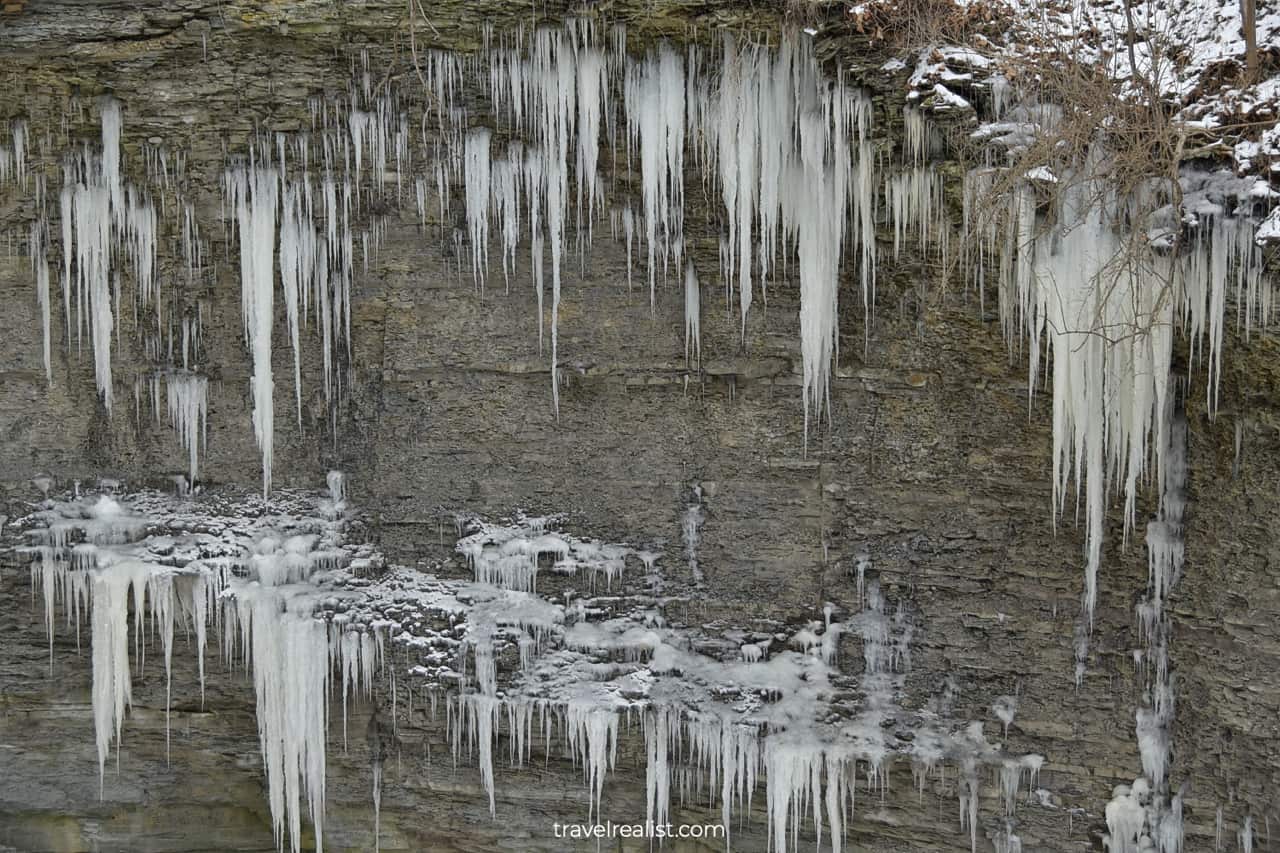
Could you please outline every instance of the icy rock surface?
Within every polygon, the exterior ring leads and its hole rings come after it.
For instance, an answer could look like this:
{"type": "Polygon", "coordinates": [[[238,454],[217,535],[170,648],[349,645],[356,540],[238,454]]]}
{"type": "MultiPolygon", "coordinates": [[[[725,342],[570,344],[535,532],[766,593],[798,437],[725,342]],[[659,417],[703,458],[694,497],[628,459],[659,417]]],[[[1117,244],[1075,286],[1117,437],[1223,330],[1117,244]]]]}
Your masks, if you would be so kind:
{"type": "MultiPolygon", "coordinates": [[[[553,506],[591,503],[598,532],[609,526],[600,519],[637,510],[651,521],[678,489],[676,519],[658,518],[670,547],[647,541],[648,567],[669,583],[697,571],[716,615],[748,634],[728,637],[718,659],[762,662],[784,650],[851,664],[858,656],[853,632],[825,630],[848,621],[846,612],[804,612],[782,628],[751,623],[797,602],[853,604],[855,583],[865,591],[878,572],[862,559],[863,537],[881,565],[892,565],[891,598],[931,612],[917,641],[915,677],[963,686],[964,717],[987,721],[989,740],[1004,732],[992,705],[999,696],[1020,695],[1009,736],[1018,749],[1073,756],[1080,764],[1052,765],[1043,786],[1089,812],[1056,832],[1025,824],[1005,827],[1002,782],[1011,772],[1002,766],[926,779],[947,789],[960,781],[979,793],[977,841],[1034,848],[1081,843],[1106,825],[1102,814],[1115,780],[1129,781],[1162,755],[1165,724],[1144,725],[1140,752],[1135,710],[1158,705],[1149,694],[1159,660],[1148,652],[1146,625],[1157,625],[1150,595],[1135,614],[1133,598],[1146,586],[1148,567],[1140,535],[1107,537],[1093,642],[1099,653],[1071,680],[1071,628],[1058,617],[1075,610],[1079,577],[1062,578],[1056,564],[1079,571],[1074,529],[1043,536],[1048,490],[1039,427],[1053,422],[1047,398],[1029,419],[1020,399],[1026,385],[1004,372],[1005,351],[972,323],[974,307],[905,290],[924,245],[932,256],[946,246],[937,128],[908,112],[905,139],[851,139],[856,195],[878,214],[845,223],[845,236],[878,244],[869,264],[849,242],[841,271],[843,340],[854,351],[846,313],[879,271],[882,312],[867,317],[864,361],[844,350],[831,376],[832,430],[812,431],[807,462],[792,458],[803,441],[797,253],[780,240],[774,270],[757,260],[743,335],[740,231],[729,239],[730,220],[752,221],[751,256],[768,220],[768,187],[757,187],[758,209],[724,205],[720,162],[702,163],[703,147],[719,152],[699,115],[710,116],[716,87],[685,97],[683,238],[658,246],[656,312],[637,294],[637,313],[610,295],[622,295],[625,255],[644,286],[647,227],[640,150],[626,151],[625,93],[617,83],[654,45],[639,36],[575,23],[571,64],[550,40],[543,54],[555,74],[555,121],[573,116],[562,141],[567,157],[561,304],[553,384],[568,415],[553,432],[544,380],[530,396],[520,376],[547,375],[547,355],[532,342],[553,318],[540,305],[549,216],[541,193],[548,181],[534,98],[501,95],[495,113],[490,87],[529,92],[530,30],[466,42],[467,52],[434,49],[461,40],[447,25],[456,12],[418,19],[417,64],[384,87],[380,64],[389,48],[330,61],[331,43],[309,54],[286,39],[266,38],[285,60],[256,64],[263,86],[245,85],[229,68],[245,40],[233,37],[242,25],[256,37],[288,21],[295,38],[329,13],[304,5],[238,21],[226,30],[182,10],[145,17],[127,3],[19,18],[5,32],[14,44],[29,45],[32,32],[65,49],[66,34],[96,26],[136,34],[65,50],[86,63],[85,79],[118,91],[123,182],[151,195],[165,299],[139,300],[126,244],[146,245],[112,222],[111,260],[122,276],[112,351],[115,403],[108,424],[91,403],[96,385],[88,307],[79,304],[72,217],[61,216],[64,156],[106,155],[103,103],[44,88],[46,67],[15,77],[18,92],[0,117],[0,194],[10,243],[1,279],[14,313],[5,322],[5,475],[29,492],[32,462],[88,484],[87,461],[67,457],[69,447],[94,455],[115,477],[152,476],[156,464],[191,476],[188,450],[169,436],[166,383],[169,368],[208,370],[209,444],[200,450],[201,476],[228,479],[255,468],[252,351],[241,343],[238,222],[220,197],[224,173],[251,163],[280,171],[273,330],[274,373],[294,368],[294,394],[274,394],[274,482],[309,480],[349,459],[376,467],[383,534],[405,554],[426,506],[470,495],[491,509],[522,504],[534,488],[474,474],[481,456],[555,491],[553,506]],[[484,301],[473,299],[466,213],[464,132],[493,127],[490,227],[494,260],[513,263],[510,300],[492,274],[484,301]],[[703,373],[689,371],[680,354],[682,257],[695,260],[702,277],[703,373]],[[149,60],[121,66],[115,50],[141,48],[173,59],[176,86],[149,60]],[[375,400],[382,426],[353,430],[341,406],[375,400]],[[694,501],[683,490],[692,470],[697,477],[725,478],[720,494],[694,501]],[[504,250],[514,192],[521,243],[519,267],[504,250]],[[681,513],[696,507],[689,559],[679,555],[681,513]],[[605,58],[601,109],[594,115],[594,50],[605,58]],[[1012,671],[1037,663],[1041,677],[1022,695],[1012,671]],[[603,211],[616,213],[616,246],[606,246],[603,211]],[[52,292],[46,300],[38,262],[43,255],[52,292]],[[912,329],[917,300],[929,320],[912,329]],[[122,404],[131,377],[135,411],[122,404]],[[1112,667],[1110,650],[1120,649],[1123,667],[1112,667]],[[187,32],[172,31],[172,20],[187,20],[187,32]]],[[[1257,313],[1239,313],[1229,286],[1221,324],[1205,321],[1206,346],[1195,349],[1191,409],[1197,464],[1216,474],[1195,481],[1208,494],[1197,523],[1216,532],[1185,544],[1193,562],[1172,600],[1160,610],[1170,621],[1213,627],[1176,642],[1179,735],[1165,765],[1170,786],[1194,775],[1198,801],[1187,811],[1195,848],[1216,805],[1224,804],[1222,838],[1230,846],[1250,809],[1261,837],[1268,789],[1266,771],[1237,772],[1271,753],[1269,666],[1264,658],[1275,622],[1262,595],[1245,605],[1236,590],[1255,590],[1270,540],[1255,530],[1269,525],[1271,423],[1265,342],[1253,355],[1231,349],[1235,325],[1266,335],[1257,313]],[[1219,332],[1226,343],[1221,405],[1216,423],[1201,417],[1208,397],[1200,355],[1219,332]]],[[[553,572],[543,556],[537,590],[561,603],[564,585],[597,594],[625,591],[631,568],[621,577],[553,572]]],[[[910,843],[924,850],[957,836],[954,811],[921,804],[928,817],[874,836],[916,834],[910,843]]],[[[534,657],[533,635],[462,671],[497,696],[518,652],[534,657]]],[[[1218,179],[1188,187],[1196,218],[1211,235],[1222,202],[1218,179]]],[[[740,39],[737,84],[783,58],[740,39]]],[[[1037,116],[1006,99],[996,111],[1011,135],[1028,132],[1037,116]]],[[[686,79],[714,79],[724,56],[709,39],[696,75],[681,45],[686,79]]],[[[954,70],[992,71],[987,57],[946,55],[954,70]]],[[[1140,490],[1133,530],[1142,533],[1156,489],[1140,490]]],[[[876,114],[880,134],[893,126],[902,93],[876,114]]],[[[1213,266],[1216,235],[1194,251],[1204,272],[1213,266]]],[[[369,24],[384,9],[344,6],[354,22],[369,24]]],[[[905,796],[868,809],[901,820],[905,796]]],[[[726,123],[737,128],[773,121],[761,110],[726,123]]],[[[752,161],[744,142],[728,141],[734,164],[752,161]]],[[[1026,175],[1036,186],[1068,177],[1050,172],[1026,175]]],[[[820,56],[831,50],[829,32],[814,40],[820,56]]],[[[757,144],[755,157],[762,172],[771,154],[757,144]]],[[[968,94],[963,79],[935,81],[968,94]]],[[[59,648],[57,670],[76,664],[59,648]]],[[[502,809],[503,783],[497,768],[497,808],[502,809]]]]}
{"type": "MultiPolygon", "coordinates": [[[[43,597],[51,645],[59,607],[76,629],[87,619],[92,653],[94,715],[100,776],[112,746],[126,740],[133,673],[159,638],[166,673],[170,672],[176,625],[193,632],[202,674],[207,643],[215,645],[228,665],[251,672],[267,797],[278,844],[301,849],[305,819],[319,848],[324,838],[326,755],[340,701],[344,745],[348,706],[398,682],[446,707],[454,761],[476,761],[495,816],[497,738],[504,733],[515,765],[531,761],[536,732],[547,750],[564,749],[583,769],[585,819],[599,815],[618,759],[619,728],[639,719],[645,744],[646,817],[665,824],[682,785],[707,786],[721,823],[732,831],[762,787],[772,849],[784,853],[802,822],[839,851],[850,820],[856,820],[858,794],[885,799],[891,764],[905,761],[920,784],[954,766],[970,781],[960,802],[976,846],[979,768],[990,767],[1004,789],[1004,815],[1012,816],[1034,786],[1043,757],[1011,756],[985,738],[982,724],[901,705],[916,625],[904,605],[890,606],[873,578],[862,611],[840,615],[832,607],[782,645],[756,633],[751,655],[699,627],[668,624],[661,599],[609,592],[624,572],[654,564],[647,550],[572,536],[553,518],[520,516],[500,524],[460,516],[457,546],[477,580],[451,579],[385,562],[375,549],[350,539],[351,511],[337,511],[344,478],[332,472],[329,499],[287,494],[268,504],[254,498],[185,500],[151,492],[54,497],[14,525],[25,537],[33,582],[43,597]],[[540,570],[585,581],[587,594],[552,602],[535,593],[540,570]],[[843,663],[836,651],[842,634],[860,639],[862,655],[843,663]]],[[[386,785],[375,765],[374,823],[386,785]]],[[[165,688],[204,693],[202,683],[165,688]]]]}

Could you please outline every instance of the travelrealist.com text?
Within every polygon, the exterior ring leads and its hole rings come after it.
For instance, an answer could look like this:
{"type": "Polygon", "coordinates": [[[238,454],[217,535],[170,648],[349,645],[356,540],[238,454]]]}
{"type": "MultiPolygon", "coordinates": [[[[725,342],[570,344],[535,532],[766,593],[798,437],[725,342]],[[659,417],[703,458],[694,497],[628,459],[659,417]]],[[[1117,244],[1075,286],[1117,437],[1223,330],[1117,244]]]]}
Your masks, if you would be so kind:
{"type": "Polygon", "coordinates": [[[553,823],[553,831],[555,838],[584,839],[644,838],[723,839],[726,835],[726,828],[721,824],[694,824],[682,825],[646,823],[615,823],[608,821],[604,823],[590,824],[571,824],[553,823]]]}

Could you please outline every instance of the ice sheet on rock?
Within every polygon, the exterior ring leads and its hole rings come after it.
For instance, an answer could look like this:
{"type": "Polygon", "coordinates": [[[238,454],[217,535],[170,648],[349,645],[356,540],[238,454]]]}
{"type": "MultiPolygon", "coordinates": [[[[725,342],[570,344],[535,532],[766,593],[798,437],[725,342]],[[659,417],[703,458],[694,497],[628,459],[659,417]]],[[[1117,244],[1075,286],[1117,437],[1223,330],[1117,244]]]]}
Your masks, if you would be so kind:
{"type": "Polygon", "coordinates": [[[701,487],[695,486],[693,492],[694,500],[685,509],[681,519],[681,534],[686,560],[695,583],[700,585],[703,581],[703,573],[698,560],[698,550],[701,540],[701,529],[706,520],[706,516],[702,501],[701,487]]]}
{"type": "MultiPolygon", "coordinates": [[[[842,631],[841,622],[815,623],[809,630],[815,641],[799,644],[806,652],[785,651],[743,662],[732,645],[721,660],[693,650],[688,629],[671,629],[642,611],[602,620],[589,617],[591,607],[562,609],[565,628],[541,654],[508,675],[499,671],[496,685],[462,699],[455,717],[472,754],[478,754],[484,786],[494,785],[492,748],[485,749],[483,737],[493,737],[504,716],[493,704],[510,709],[512,740],[525,742],[530,708],[550,709],[572,752],[583,764],[591,815],[600,807],[599,775],[613,740],[610,720],[627,707],[641,711],[646,742],[648,815],[664,816],[673,792],[668,777],[679,756],[699,769],[721,800],[722,820],[730,826],[733,809],[747,806],[760,774],[766,779],[771,831],[778,849],[789,849],[790,830],[801,821],[800,804],[814,802],[821,810],[815,829],[825,820],[835,845],[842,836],[859,774],[880,790],[895,752],[937,768],[944,760],[968,760],[975,767],[987,763],[1015,790],[1033,779],[1044,761],[1038,756],[1006,756],[982,737],[980,724],[921,736],[913,743],[885,736],[885,721],[897,713],[895,671],[908,665],[911,625],[901,609],[887,608],[874,582],[866,611],[851,620],[868,645],[867,672],[861,681],[862,709],[833,724],[830,716],[848,714],[837,702],[830,656],[825,655],[820,637],[842,631]]],[[[473,633],[471,613],[467,614],[467,634],[473,633]]]]}
{"type": "Polygon", "coordinates": [[[1143,836],[1146,817],[1145,809],[1140,799],[1141,792],[1145,787],[1145,780],[1138,780],[1133,787],[1123,785],[1117,786],[1113,793],[1113,797],[1106,807],[1105,814],[1108,830],[1107,845],[1111,853],[1142,853],[1141,840],[1143,836]]]}
{"type": "Polygon", "coordinates": [[[464,555],[478,582],[496,585],[508,589],[535,592],[537,575],[543,570],[572,575],[583,574],[593,588],[601,579],[608,588],[621,574],[630,555],[639,559],[637,551],[628,547],[578,539],[564,534],[546,532],[546,520],[519,517],[510,525],[492,524],[473,519],[468,521],[470,533],[457,541],[456,550],[464,555]]]}

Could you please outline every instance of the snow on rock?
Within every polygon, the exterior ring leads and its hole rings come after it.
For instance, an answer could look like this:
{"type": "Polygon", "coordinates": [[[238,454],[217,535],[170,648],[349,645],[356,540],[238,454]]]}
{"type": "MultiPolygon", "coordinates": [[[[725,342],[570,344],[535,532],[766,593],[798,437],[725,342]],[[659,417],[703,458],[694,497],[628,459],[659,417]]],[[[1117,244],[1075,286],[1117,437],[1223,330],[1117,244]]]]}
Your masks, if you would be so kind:
{"type": "Polygon", "coordinates": [[[973,111],[973,106],[969,101],[949,89],[943,83],[936,83],[933,88],[931,97],[927,102],[934,112],[943,113],[973,111]]]}
{"type": "MultiPolygon", "coordinates": [[[[1218,0],[1170,6],[1159,0],[1050,0],[1006,0],[978,3],[968,0],[954,0],[951,14],[966,21],[975,35],[963,44],[930,44],[920,51],[905,87],[905,100],[941,115],[952,112],[965,121],[973,120],[956,99],[968,102],[971,94],[989,102],[990,112],[998,122],[1012,99],[1009,75],[1028,77],[1026,89],[1037,89],[1035,64],[1062,53],[1087,66],[1096,66],[1117,82],[1121,97],[1146,99],[1152,91],[1181,110],[1177,117],[1192,138],[1226,146],[1238,171],[1263,174],[1280,156],[1280,132],[1273,126],[1280,107],[1280,75],[1267,75],[1266,56],[1280,48],[1280,10],[1262,5],[1256,11],[1256,38],[1263,74],[1253,81],[1245,74],[1245,42],[1238,0],[1218,0]]],[[[875,31],[917,11],[903,8],[897,0],[875,0],[852,7],[848,12],[861,30],[875,31]]],[[[895,59],[881,69],[892,73],[910,66],[895,59]]]]}
{"type": "Polygon", "coordinates": [[[1259,226],[1254,237],[1259,244],[1275,243],[1280,242],[1280,207],[1276,207],[1259,226]]]}

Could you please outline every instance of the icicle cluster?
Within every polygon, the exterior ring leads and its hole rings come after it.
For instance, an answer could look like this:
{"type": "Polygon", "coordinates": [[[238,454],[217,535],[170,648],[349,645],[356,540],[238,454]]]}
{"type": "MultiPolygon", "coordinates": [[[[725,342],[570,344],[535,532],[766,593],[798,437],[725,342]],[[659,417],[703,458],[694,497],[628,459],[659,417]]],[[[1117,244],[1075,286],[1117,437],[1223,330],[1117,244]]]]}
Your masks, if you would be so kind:
{"type": "Polygon", "coordinates": [[[173,372],[166,377],[166,398],[169,417],[181,445],[189,454],[188,477],[193,484],[199,477],[199,453],[206,440],[208,381],[206,377],[187,372],[173,372]]]}
{"type": "MultiPolygon", "coordinates": [[[[171,198],[186,210],[181,244],[188,271],[187,282],[195,282],[204,252],[190,203],[185,197],[185,158],[180,155],[171,161],[162,147],[143,145],[147,177],[136,182],[126,179],[122,104],[109,95],[98,99],[100,145],[81,144],[61,157],[62,187],[56,196],[59,224],[53,226],[46,165],[53,165],[43,146],[32,157],[26,120],[10,122],[13,148],[0,146],[0,178],[14,177],[19,187],[33,187],[36,215],[29,228],[28,247],[41,321],[42,361],[47,381],[53,383],[53,278],[60,278],[67,350],[79,352],[87,341],[92,352],[96,388],[109,415],[116,401],[113,350],[119,346],[125,330],[133,327],[147,359],[160,371],[180,364],[186,370],[196,358],[200,340],[200,308],[181,297],[181,286],[170,291],[179,298],[165,298],[158,271],[163,211],[171,198]],[[60,276],[52,256],[58,235],[61,239],[60,276]]],[[[147,375],[141,372],[134,375],[135,391],[147,375]]]]}
{"type": "MultiPolygon", "coordinates": [[[[426,232],[434,217],[445,253],[469,254],[473,282],[484,291],[492,241],[498,244],[507,289],[518,276],[522,240],[528,240],[529,274],[537,296],[539,349],[549,322],[552,405],[558,415],[561,386],[560,304],[571,250],[584,270],[596,223],[607,213],[627,244],[629,287],[637,240],[643,243],[652,307],[671,266],[684,271],[686,170],[700,167],[724,209],[712,213],[712,228],[727,224],[721,261],[727,298],[737,303],[745,343],[749,310],[783,261],[794,255],[800,279],[803,388],[806,422],[824,413],[836,343],[837,292],[845,255],[857,256],[867,318],[874,295],[876,182],[869,140],[870,100],[840,79],[824,80],[807,38],[788,36],[775,48],[725,41],[712,49],[657,44],[642,57],[631,57],[622,27],[602,39],[590,21],[487,40],[476,56],[426,50],[413,58],[418,84],[375,86],[365,53],[354,63],[348,92],[310,99],[311,128],[296,133],[257,133],[225,167],[223,210],[237,236],[245,338],[252,357],[253,429],[263,457],[263,491],[271,490],[275,422],[272,341],[280,301],[293,357],[294,409],[303,422],[302,332],[313,313],[323,360],[325,400],[333,414],[343,364],[350,364],[351,290],[358,251],[364,271],[380,250],[388,219],[408,191],[426,232]],[[470,85],[488,94],[488,111],[470,109],[463,94],[470,85]],[[465,229],[452,227],[455,201],[465,206],[465,229]],[[636,198],[629,197],[633,164],[639,176],[636,198]],[[606,204],[606,190],[622,196],[615,207],[606,204]]],[[[108,97],[101,105],[102,149],[76,151],[65,158],[61,212],[64,310],[69,338],[90,336],[98,387],[108,408],[113,403],[111,354],[121,321],[122,268],[135,284],[135,305],[154,315],[155,323],[136,327],[155,369],[192,369],[202,308],[183,295],[162,303],[156,255],[165,244],[178,247],[188,284],[201,280],[209,266],[185,156],[152,139],[140,145],[146,181],[127,182],[122,104],[108,97]],[[172,239],[162,232],[172,209],[172,239]]],[[[30,248],[42,318],[50,312],[42,271],[46,266],[47,218],[33,230],[30,248]]],[[[26,124],[18,122],[0,168],[27,182],[26,124]]],[[[691,357],[699,353],[700,306],[686,283],[686,338],[691,357]]],[[[923,202],[889,182],[890,207],[915,222],[923,202]]]]}
{"type": "MultiPolygon", "coordinates": [[[[350,290],[353,273],[352,203],[358,203],[358,185],[349,178],[340,183],[329,174],[337,153],[325,146],[325,174],[316,182],[309,172],[308,149],[300,144],[295,153],[297,176],[289,174],[287,147],[281,136],[273,165],[270,151],[264,148],[253,161],[232,166],[225,172],[225,195],[237,222],[239,235],[242,302],[246,340],[253,359],[254,432],[263,458],[263,495],[270,493],[274,436],[274,381],[271,364],[277,242],[279,279],[294,367],[294,400],[297,423],[302,424],[301,330],[314,312],[320,337],[326,401],[334,398],[337,382],[336,358],[341,341],[343,351],[350,352],[350,290]]],[[[361,166],[366,136],[379,141],[384,137],[371,131],[367,120],[360,120],[341,150],[348,159],[354,150],[356,173],[361,166]]],[[[375,144],[375,176],[385,173],[385,150],[375,144]]],[[[362,236],[366,260],[377,244],[366,230],[362,236]]]]}
{"type": "MultiPolygon", "coordinates": [[[[132,701],[132,669],[145,667],[146,635],[160,635],[168,697],[175,624],[179,620],[193,627],[203,696],[204,656],[210,622],[220,631],[223,656],[252,670],[260,738],[273,824],[279,845],[288,836],[292,850],[301,850],[303,807],[315,833],[317,849],[322,849],[326,750],[331,682],[341,681],[344,727],[348,697],[369,696],[383,652],[383,638],[372,625],[351,624],[339,615],[317,619],[322,606],[311,583],[316,573],[337,568],[343,560],[340,522],[317,522],[318,533],[276,537],[270,526],[276,522],[296,527],[297,521],[268,516],[243,533],[223,532],[222,538],[191,534],[191,519],[177,514],[173,527],[156,534],[156,519],[138,513],[111,496],[47,503],[29,532],[33,583],[43,591],[51,654],[55,603],[61,601],[78,632],[81,615],[87,611],[91,624],[94,720],[101,780],[112,743],[119,744],[124,717],[132,701]]],[[[142,496],[143,508],[164,508],[156,497],[142,496]]]]}
{"type": "MultiPolygon", "coordinates": [[[[496,746],[505,729],[513,766],[530,762],[535,737],[582,768],[586,820],[602,815],[608,773],[617,767],[622,726],[638,718],[644,738],[647,819],[666,824],[676,803],[708,802],[728,831],[763,786],[772,850],[789,851],[805,822],[835,850],[842,850],[861,790],[885,799],[892,762],[907,759],[921,792],[929,778],[946,785],[945,764],[959,767],[954,784],[966,830],[977,832],[979,771],[989,767],[1002,793],[1004,820],[1012,820],[1022,791],[1033,789],[1043,758],[1011,755],[984,739],[982,722],[958,723],[932,713],[899,737],[915,622],[902,604],[890,607],[875,577],[865,578],[863,607],[841,620],[834,604],[776,648],[773,635],[748,632],[742,655],[721,659],[696,649],[697,629],[669,627],[648,597],[634,610],[607,611],[629,598],[616,594],[555,604],[530,592],[463,580],[448,581],[408,568],[386,566],[370,546],[344,542],[345,478],[336,470],[328,476],[329,497],[310,501],[283,495],[266,504],[252,499],[239,519],[218,499],[219,534],[206,534],[201,499],[175,501],[153,493],[50,501],[18,525],[28,531],[33,584],[42,587],[51,639],[56,601],[76,625],[87,610],[92,625],[95,723],[101,763],[121,737],[134,673],[144,665],[148,618],[157,628],[168,669],[176,621],[193,626],[203,692],[203,654],[212,626],[224,659],[252,672],[268,799],[278,844],[299,850],[304,822],[314,828],[317,849],[322,849],[329,700],[341,693],[344,744],[348,701],[371,694],[390,637],[409,655],[408,675],[434,691],[445,683],[460,688],[445,701],[453,759],[474,755],[492,814],[497,814],[496,746]],[[838,677],[840,639],[859,637],[863,652],[856,690],[838,677]],[[508,670],[512,647],[519,648],[519,669],[508,670]]],[[[657,554],[553,531],[554,519],[522,517],[501,525],[460,517],[458,550],[492,580],[523,587],[540,568],[610,575],[637,563],[651,570],[657,554]]],[[[374,831],[379,823],[381,747],[374,743],[374,831]]],[[[391,676],[393,718],[398,689],[391,676]]]]}
{"type": "MultiPolygon", "coordinates": [[[[1270,290],[1260,281],[1261,255],[1249,236],[1254,230],[1245,210],[1232,215],[1208,199],[1222,193],[1220,185],[1200,186],[1195,176],[1184,177],[1184,204],[1192,213],[1193,238],[1175,241],[1162,220],[1186,224],[1172,207],[1157,211],[1149,235],[1134,235],[1126,224],[1136,215],[1135,200],[1116,198],[1097,171],[1098,148],[1077,175],[1060,177],[1052,222],[1037,219],[1036,188],[1027,180],[1007,198],[1007,214],[978,222],[977,213],[967,213],[981,234],[981,245],[970,255],[982,277],[988,258],[998,258],[1001,321],[1010,343],[1028,349],[1028,392],[1034,395],[1044,356],[1050,363],[1053,392],[1053,518],[1064,510],[1071,480],[1083,498],[1086,532],[1083,642],[1077,643],[1077,677],[1082,677],[1096,599],[1110,485],[1117,484],[1124,498],[1124,527],[1126,538],[1135,523],[1138,490],[1152,469],[1163,473],[1170,444],[1168,412],[1174,336],[1180,329],[1190,338],[1192,356],[1208,362],[1208,405],[1211,413],[1216,408],[1227,291],[1234,286],[1242,328],[1248,332],[1248,319],[1270,314],[1270,290]]],[[[978,172],[966,182],[966,208],[977,211],[994,173],[978,172]]]]}
{"type": "Polygon", "coordinates": [[[63,298],[69,339],[71,335],[71,292],[75,292],[77,341],[81,340],[87,328],[93,348],[97,388],[109,413],[114,399],[110,349],[119,319],[120,283],[120,255],[127,258],[134,277],[140,302],[158,304],[161,292],[155,278],[157,217],[151,200],[134,186],[125,183],[121,167],[122,110],[120,102],[108,97],[101,100],[101,153],[86,148],[77,155],[69,156],[64,164],[64,184],[60,195],[63,245],[63,298]]]}

